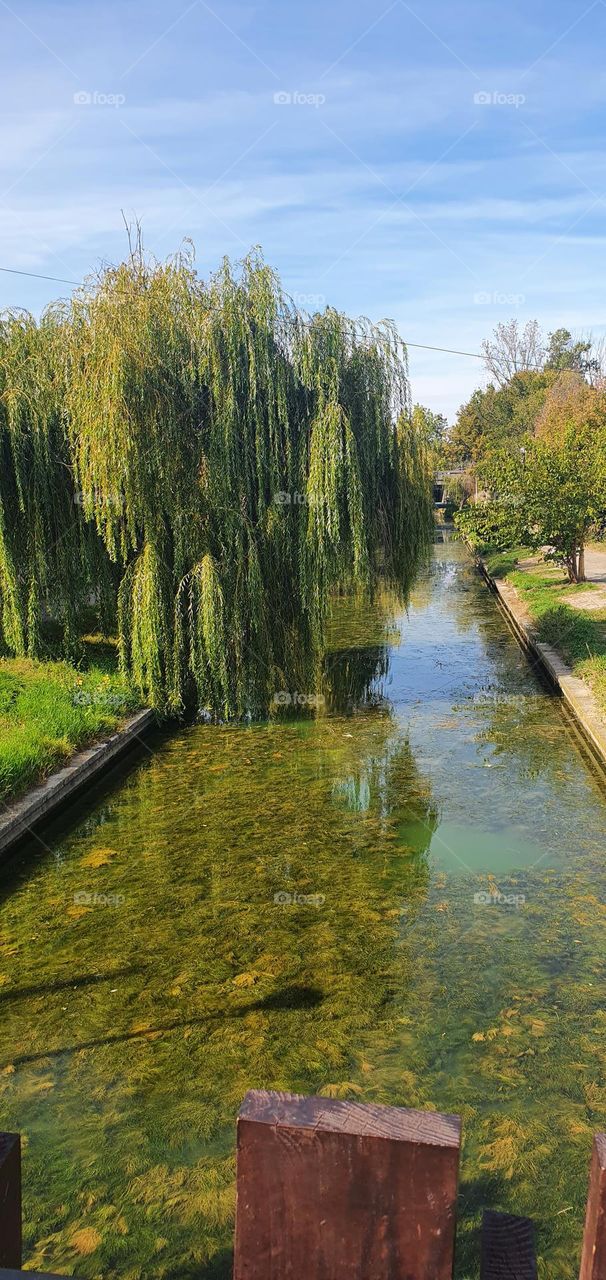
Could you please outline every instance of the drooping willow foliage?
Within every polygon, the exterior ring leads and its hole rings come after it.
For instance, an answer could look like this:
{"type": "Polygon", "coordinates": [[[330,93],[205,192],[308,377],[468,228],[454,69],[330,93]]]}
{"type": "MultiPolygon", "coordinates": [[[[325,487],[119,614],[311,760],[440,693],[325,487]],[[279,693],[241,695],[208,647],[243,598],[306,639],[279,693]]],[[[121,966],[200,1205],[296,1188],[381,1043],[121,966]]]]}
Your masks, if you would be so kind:
{"type": "Polygon", "coordinates": [[[83,517],[80,495],[76,488],[66,425],[65,348],[70,335],[59,314],[50,310],[39,325],[26,312],[14,312],[0,318],[0,616],[2,640],[10,653],[36,656],[41,650],[41,623],[43,615],[56,619],[62,626],[64,651],[68,656],[77,649],[80,609],[94,583],[102,622],[111,619],[111,566],[98,539],[83,517]]]}
{"type": "Polygon", "coordinates": [[[198,706],[221,718],[263,710],[276,690],[312,689],[331,592],[352,589],[371,592],[380,575],[406,592],[428,538],[430,507],[425,453],[410,421],[405,353],[392,327],[351,321],[332,309],[307,318],[285,297],[274,274],[255,252],[234,272],[227,261],[209,282],[199,280],[189,251],[161,265],[149,262],[138,248],[123,265],[104,271],[75,294],[69,306],[49,310],[38,325],[27,315],[9,314],[0,328],[0,589],[4,646],[15,654],[40,652],[42,617],[60,621],[68,649],[77,639],[79,610],[95,602],[104,626],[117,625],[122,666],[153,706],[180,709],[194,696],[198,706]]]}

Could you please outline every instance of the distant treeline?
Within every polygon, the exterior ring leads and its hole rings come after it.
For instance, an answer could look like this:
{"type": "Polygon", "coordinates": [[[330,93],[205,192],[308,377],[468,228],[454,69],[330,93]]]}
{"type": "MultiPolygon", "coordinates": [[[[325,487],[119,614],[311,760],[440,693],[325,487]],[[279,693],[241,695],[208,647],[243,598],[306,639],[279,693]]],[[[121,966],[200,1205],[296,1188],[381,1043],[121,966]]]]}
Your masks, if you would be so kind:
{"type": "Polygon", "coordinates": [[[590,538],[603,538],[606,527],[606,389],[604,344],[573,337],[569,330],[561,327],[545,337],[535,320],[522,329],[515,320],[497,326],[492,339],[482,343],[490,382],[485,388],[477,389],[461,408],[451,431],[442,431],[437,447],[441,461],[465,468],[457,483],[461,510],[456,517],[458,526],[474,543],[502,549],[522,546],[542,552],[545,557],[565,566],[570,582],[582,582],[585,577],[585,546],[590,538]]]}

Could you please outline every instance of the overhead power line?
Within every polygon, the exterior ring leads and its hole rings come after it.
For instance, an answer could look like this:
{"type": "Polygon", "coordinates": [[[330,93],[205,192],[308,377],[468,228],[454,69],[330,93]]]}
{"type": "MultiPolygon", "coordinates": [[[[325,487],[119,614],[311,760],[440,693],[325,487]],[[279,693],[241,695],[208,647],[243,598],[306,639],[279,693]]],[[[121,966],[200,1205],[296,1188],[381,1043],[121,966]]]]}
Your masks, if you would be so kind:
{"type": "MultiPolygon", "coordinates": [[[[457,355],[482,360],[486,357],[482,354],[420,343],[403,341],[405,346],[420,349],[457,355]]],[[[0,266],[0,272],[7,273],[61,283],[66,283],[75,288],[80,287],[83,282],[76,282],[65,278],[50,276],[32,272],[0,266]]],[[[538,371],[544,370],[542,365],[530,366],[538,371]]]]}
{"type": "MultiPolygon", "coordinates": [[[[60,283],[66,283],[74,287],[80,287],[82,282],[77,282],[61,277],[57,277],[0,266],[0,272],[14,274],[22,276],[60,283]]],[[[460,355],[472,358],[482,359],[484,358],[481,354],[464,351],[425,344],[410,342],[405,342],[405,346],[447,353],[460,355]]]]}
{"type": "Polygon", "coordinates": [[[77,282],[63,278],[55,277],[27,271],[2,267],[0,267],[0,272],[15,274],[28,277],[70,284],[74,287],[79,287],[77,282]]]}
{"type": "Polygon", "coordinates": [[[411,342],[407,342],[403,340],[407,347],[411,347],[460,355],[483,360],[484,356],[479,353],[473,353],[447,348],[411,342]]]}

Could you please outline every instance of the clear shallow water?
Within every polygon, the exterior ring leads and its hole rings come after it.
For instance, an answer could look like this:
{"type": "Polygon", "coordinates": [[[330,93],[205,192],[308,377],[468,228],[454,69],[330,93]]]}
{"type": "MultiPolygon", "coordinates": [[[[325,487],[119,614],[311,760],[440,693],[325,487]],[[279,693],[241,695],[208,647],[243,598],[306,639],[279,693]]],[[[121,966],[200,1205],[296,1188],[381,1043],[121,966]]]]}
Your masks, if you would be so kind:
{"type": "Polygon", "coordinates": [[[322,715],[248,727],[192,727],[159,742],[122,780],[28,849],[7,870],[2,888],[0,1120],[25,1134],[26,1264],[91,1277],[227,1279],[231,1272],[234,1116],[247,1087],[281,1088],[460,1112],[465,1122],[457,1277],[476,1276],[477,1225],[482,1204],[529,1214],[537,1219],[542,1280],[576,1276],[592,1131],[606,1127],[604,973],[606,794],[554,700],[537,681],[461,546],[440,544],[404,615],[341,605],[334,621],[322,715]]]}

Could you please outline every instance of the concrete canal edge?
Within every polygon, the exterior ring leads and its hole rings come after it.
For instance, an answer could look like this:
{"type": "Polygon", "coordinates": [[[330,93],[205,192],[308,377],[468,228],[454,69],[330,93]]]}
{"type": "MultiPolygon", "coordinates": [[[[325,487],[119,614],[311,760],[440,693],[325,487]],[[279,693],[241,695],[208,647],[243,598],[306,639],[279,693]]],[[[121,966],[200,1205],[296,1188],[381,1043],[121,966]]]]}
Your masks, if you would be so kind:
{"type": "Polygon", "coordinates": [[[36,826],[54,816],[61,807],[85,785],[97,780],[101,773],[156,723],[155,713],[148,709],[137,713],[108,738],[77,753],[71,757],[68,764],[56,771],[14,803],[6,805],[0,820],[0,856],[4,854],[31,832],[36,826]]]}
{"type": "Polygon", "coordinates": [[[533,665],[541,669],[551,684],[561,695],[584,739],[603,766],[606,766],[606,725],[595,697],[583,680],[575,676],[558,652],[538,639],[533,621],[515,588],[508,582],[493,578],[489,573],[481,557],[473,553],[477,568],[496,597],[510,627],[533,665]]]}

